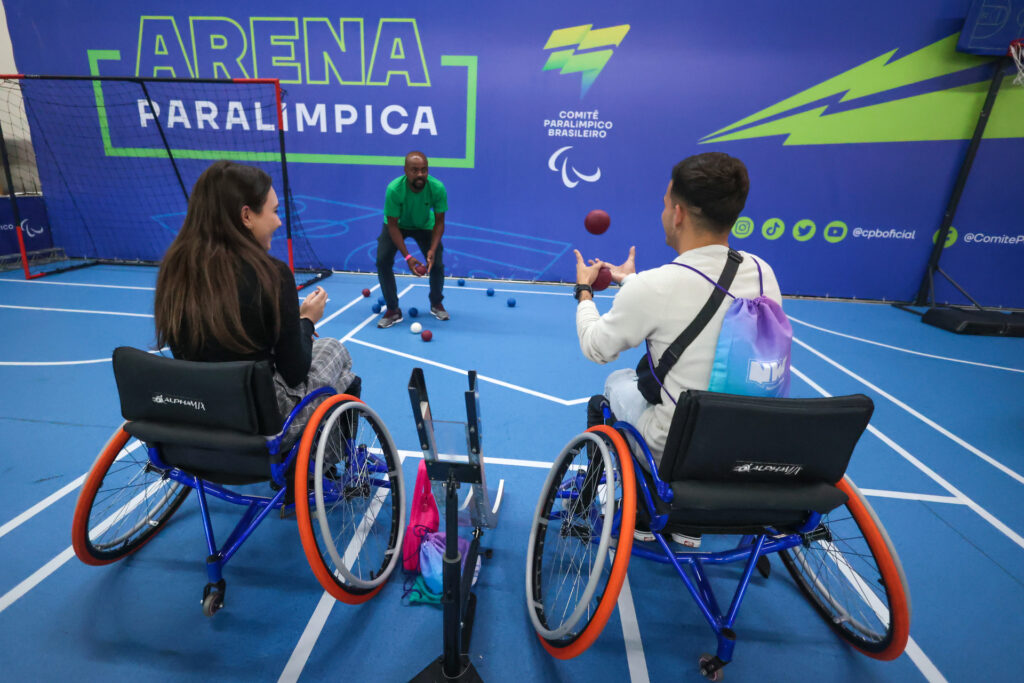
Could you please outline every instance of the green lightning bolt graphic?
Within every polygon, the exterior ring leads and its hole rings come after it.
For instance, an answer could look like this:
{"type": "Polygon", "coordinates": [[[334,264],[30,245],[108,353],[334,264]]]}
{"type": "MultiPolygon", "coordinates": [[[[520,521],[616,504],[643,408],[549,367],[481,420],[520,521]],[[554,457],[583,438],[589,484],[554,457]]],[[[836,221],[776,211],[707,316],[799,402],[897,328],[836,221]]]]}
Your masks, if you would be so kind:
{"type": "Polygon", "coordinates": [[[581,98],[585,95],[613,54],[613,49],[594,50],[599,47],[618,47],[628,32],[630,25],[622,25],[594,30],[591,24],[554,30],[544,47],[545,50],[561,48],[550,54],[542,71],[559,70],[560,74],[582,73],[581,98]],[[576,50],[593,50],[593,51],[577,54],[576,50]]]}
{"type": "MultiPolygon", "coordinates": [[[[991,59],[955,52],[958,34],[954,34],[890,63],[895,49],[706,136],[700,142],[705,143],[786,135],[785,145],[797,145],[970,139],[988,87],[984,81],[835,113],[826,113],[827,105],[753,126],[760,121],[841,93],[841,103],[984,65],[991,59]]],[[[1024,107],[1024,89],[1013,87],[1007,80],[997,100],[985,133],[986,138],[1024,138],[1024,118],[1019,113],[1024,107]]]]}

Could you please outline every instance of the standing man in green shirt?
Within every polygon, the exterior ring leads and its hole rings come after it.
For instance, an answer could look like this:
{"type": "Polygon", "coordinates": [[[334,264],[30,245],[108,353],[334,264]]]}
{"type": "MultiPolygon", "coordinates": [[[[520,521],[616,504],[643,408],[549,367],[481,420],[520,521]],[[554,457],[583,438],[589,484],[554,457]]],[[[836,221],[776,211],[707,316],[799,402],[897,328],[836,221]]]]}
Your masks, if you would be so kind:
{"type": "Polygon", "coordinates": [[[376,264],[381,291],[387,307],[377,326],[385,329],[403,320],[398,298],[393,268],[396,251],[401,252],[411,273],[418,276],[429,274],[431,312],[438,320],[449,321],[449,316],[442,303],[444,276],[441,238],[444,231],[447,206],[447,192],[442,182],[428,175],[428,160],[422,152],[414,151],[406,154],[403,174],[387,185],[384,214],[386,221],[378,240],[376,264]],[[415,240],[426,260],[425,269],[422,263],[409,253],[405,245],[405,239],[410,237],[415,240]]]}

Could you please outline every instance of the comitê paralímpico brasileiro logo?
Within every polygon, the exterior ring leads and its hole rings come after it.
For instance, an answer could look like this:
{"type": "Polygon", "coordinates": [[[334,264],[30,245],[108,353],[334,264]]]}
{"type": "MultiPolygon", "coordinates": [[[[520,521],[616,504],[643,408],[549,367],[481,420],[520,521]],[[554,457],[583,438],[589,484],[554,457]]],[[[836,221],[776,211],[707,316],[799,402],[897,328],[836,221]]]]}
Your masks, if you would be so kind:
{"type": "Polygon", "coordinates": [[[547,71],[558,69],[560,74],[582,73],[581,100],[593,84],[613,54],[613,47],[619,46],[631,27],[627,24],[598,29],[592,29],[592,24],[583,25],[553,30],[544,47],[545,51],[555,49],[549,56],[542,70],[547,71]]]}

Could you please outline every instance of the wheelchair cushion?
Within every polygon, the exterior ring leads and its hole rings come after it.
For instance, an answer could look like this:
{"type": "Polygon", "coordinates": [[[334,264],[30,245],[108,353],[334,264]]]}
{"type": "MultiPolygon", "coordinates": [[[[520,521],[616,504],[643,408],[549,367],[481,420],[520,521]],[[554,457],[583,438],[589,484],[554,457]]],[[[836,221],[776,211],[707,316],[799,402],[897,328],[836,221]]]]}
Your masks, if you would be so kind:
{"type": "Polygon", "coordinates": [[[789,486],[809,482],[835,483],[843,477],[853,450],[874,411],[871,399],[861,394],[838,397],[801,399],[753,397],[688,390],[680,395],[670,428],[663,457],[659,465],[659,476],[667,482],[731,482],[735,484],[772,483],[789,486]]]}
{"type": "Polygon", "coordinates": [[[128,347],[118,347],[113,353],[113,367],[124,418],[130,421],[143,421],[231,430],[247,434],[273,435],[280,430],[283,421],[278,409],[269,362],[240,361],[209,363],[171,359],[128,347]]]}
{"type": "Polygon", "coordinates": [[[275,460],[267,450],[266,439],[262,436],[205,427],[185,426],[144,420],[128,421],[124,426],[125,431],[151,446],[158,448],[160,457],[165,463],[214,483],[240,485],[270,479],[270,463],[275,460]]]}
{"type": "Polygon", "coordinates": [[[671,483],[674,498],[671,504],[671,511],[694,510],[714,511],[754,509],[766,511],[791,511],[805,513],[809,510],[824,514],[847,502],[847,495],[831,484],[807,482],[775,484],[696,481],[679,481],[671,483]]]}

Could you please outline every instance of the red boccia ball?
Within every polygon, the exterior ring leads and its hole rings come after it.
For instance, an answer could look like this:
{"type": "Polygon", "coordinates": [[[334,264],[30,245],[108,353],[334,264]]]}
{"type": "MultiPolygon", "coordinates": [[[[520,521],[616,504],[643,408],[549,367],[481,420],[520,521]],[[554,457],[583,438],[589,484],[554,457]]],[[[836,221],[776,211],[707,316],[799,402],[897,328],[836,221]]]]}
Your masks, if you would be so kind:
{"type": "Polygon", "coordinates": [[[414,269],[417,274],[421,276],[426,275],[427,269],[425,265],[419,264],[415,266],[414,265],[414,269]]]}
{"type": "Polygon", "coordinates": [[[610,227],[610,217],[608,213],[602,210],[596,209],[589,212],[585,217],[584,224],[588,232],[595,235],[599,235],[605,232],[610,227]]]}
{"type": "Polygon", "coordinates": [[[433,335],[431,331],[425,328],[420,334],[421,338],[425,343],[431,341],[433,335]]]}
{"type": "Polygon", "coordinates": [[[601,267],[595,280],[592,284],[592,289],[595,291],[603,291],[608,287],[612,280],[610,269],[606,267],[601,267]]]}
{"type": "Polygon", "coordinates": [[[369,289],[364,288],[362,291],[362,296],[365,297],[369,297],[371,293],[369,289]]]}

